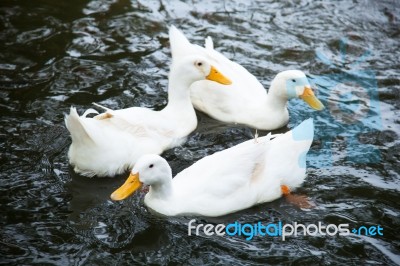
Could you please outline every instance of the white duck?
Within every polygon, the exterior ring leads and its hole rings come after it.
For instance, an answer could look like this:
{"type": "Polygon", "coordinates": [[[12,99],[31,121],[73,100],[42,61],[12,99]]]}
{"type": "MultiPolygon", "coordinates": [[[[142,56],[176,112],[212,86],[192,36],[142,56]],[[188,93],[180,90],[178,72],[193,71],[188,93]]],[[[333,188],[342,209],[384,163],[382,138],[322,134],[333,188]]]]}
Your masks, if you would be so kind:
{"type": "Polygon", "coordinates": [[[231,148],[215,153],[200,160],[178,174],[172,179],[171,169],[166,160],[157,155],[145,155],[138,160],[125,183],[110,195],[113,200],[121,200],[126,198],[143,185],[149,185],[150,189],[145,197],[144,202],[148,207],[161,214],[169,216],[186,215],[220,216],[247,208],[257,204],[274,200],[293,189],[301,185],[305,178],[305,158],[313,139],[314,128],[312,119],[308,119],[291,131],[280,135],[271,140],[271,135],[247,141],[231,148]]]}
{"type": "Polygon", "coordinates": [[[205,43],[205,48],[191,44],[183,34],[173,26],[170,27],[169,35],[173,60],[180,58],[189,54],[194,55],[201,55],[207,58],[212,62],[224,73],[231,78],[232,82],[228,89],[216,83],[204,80],[193,83],[191,87],[191,99],[195,108],[207,114],[211,117],[224,122],[244,124],[254,128],[265,130],[271,130],[279,128],[287,124],[289,120],[289,114],[287,108],[287,101],[293,98],[301,98],[313,108],[317,110],[321,110],[325,107],[315,96],[312,90],[309,82],[306,76],[302,71],[294,70],[283,71],[276,76],[271,83],[268,93],[257,79],[242,66],[230,60],[218,52],[214,50],[212,39],[208,37],[205,43]]]}
{"type": "Polygon", "coordinates": [[[118,110],[110,110],[93,118],[86,117],[87,113],[96,112],[91,109],[87,110],[83,116],[79,116],[75,108],[71,107],[70,114],[65,117],[66,126],[72,136],[72,142],[68,154],[70,162],[76,172],[86,176],[112,176],[123,172],[132,167],[138,158],[145,154],[160,154],[165,150],[177,145],[197,127],[197,118],[191,102],[189,88],[192,83],[198,80],[206,79],[225,84],[231,84],[230,80],[220,73],[206,58],[197,55],[180,58],[173,61],[169,75],[168,104],[162,111],[155,111],[145,108],[135,107],[118,110]]]}

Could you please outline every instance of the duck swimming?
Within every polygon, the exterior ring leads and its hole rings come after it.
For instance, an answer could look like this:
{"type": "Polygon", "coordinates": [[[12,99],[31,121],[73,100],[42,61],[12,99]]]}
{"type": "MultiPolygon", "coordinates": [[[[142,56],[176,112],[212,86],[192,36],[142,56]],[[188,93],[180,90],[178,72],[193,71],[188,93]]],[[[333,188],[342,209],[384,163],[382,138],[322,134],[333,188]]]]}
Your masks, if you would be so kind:
{"type": "Polygon", "coordinates": [[[160,111],[155,111],[147,108],[135,107],[118,110],[109,110],[92,118],[86,116],[90,113],[97,112],[92,109],[88,110],[80,117],[75,108],[71,107],[70,112],[65,118],[65,124],[71,135],[72,141],[68,154],[70,164],[74,167],[75,172],[85,176],[113,176],[133,167],[138,158],[146,154],[160,154],[165,150],[180,144],[184,138],[197,127],[197,118],[191,101],[189,88],[193,82],[204,79],[223,84],[231,84],[230,80],[226,77],[207,59],[199,55],[176,58],[172,63],[169,76],[168,97],[168,105],[160,111]]]}
{"type": "Polygon", "coordinates": [[[217,83],[204,80],[198,81],[192,84],[190,89],[191,93],[191,100],[195,108],[218,120],[229,123],[235,123],[247,125],[253,128],[264,130],[273,130],[285,126],[289,120],[289,113],[287,107],[288,100],[295,98],[299,98],[303,100],[311,107],[316,110],[321,110],[325,107],[316,97],[305,74],[301,71],[297,70],[289,70],[278,73],[272,81],[268,93],[257,79],[257,78],[240,65],[230,60],[220,53],[214,50],[212,39],[208,37],[205,43],[205,48],[200,46],[191,44],[183,34],[172,25],[169,32],[171,46],[172,60],[180,58],[189,54],[204,56],[220,70],[231,78],[232,84],[228,85],[229,89],[217,83]]]}
{"type": "Polygon", "coordinates": [[[150,186],[149,192],[145,195],[144,204],[157,213],[168,216],[185,215],[219,216],[235,212],[262,203],[272,201],[288,193],[301,185],[305,178],[306,169],[305,165],[306,155],[312,143],[314,131],[313,120],[309,118],[291,131],[274,137],[270,134],[264,137],[250,140],[230,148],[205,157],[179,173],[172,179],[171,169],[167,161],[158,155],[144,155],[137,161],[125,183],[110,195],[112,200],[121,200],[127,198],[144,185],[150,186]]]}

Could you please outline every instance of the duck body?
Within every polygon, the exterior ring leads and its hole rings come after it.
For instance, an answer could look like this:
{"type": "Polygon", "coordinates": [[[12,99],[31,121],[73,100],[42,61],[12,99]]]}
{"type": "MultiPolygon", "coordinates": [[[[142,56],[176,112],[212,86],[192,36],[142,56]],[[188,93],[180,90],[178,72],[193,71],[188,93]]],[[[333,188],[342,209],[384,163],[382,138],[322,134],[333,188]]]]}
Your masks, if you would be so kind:
{"type": "Polygon", "coordinates": [[[169,78],[168,105],[162,111],[155,111],[147,108],[135,107],[118,110],[109,110],[92,118],[89,118],[85,115],[96,111],[87,110],[84,115],[79,116],[76,109],[72,107],[69,114],[65,118],[65,124],[71,135],[72,141],[68,154],[70,164],[74,166],[75,172],[87,176],[112,176],[122,173],[133,166],[137,159],[146,153],[160,154],[165,150],[180,144],[197,126],[197,117],[190,99],[189,87],[194,81],[208,78],[220,82],[227,83],[231,82],[220,73],[211,75],[214,69],[205,58],[197,56],[190,56],[177,61],[172,64],[169,78]]]}
{"type": "Polygon", "coordinates": [[[205,43],[205,47],[198,46],[190,43],[187,39],[179,30],[172,26],[170,32],[170,39],[172,55],[173,59],[183,57],[189,54],[198,54],[204,56],[230,77],[232,81],[231,85],[224,87],[214,82],[205,80],[198,81],[192,84],[190,88],[191,92],[191,100],[195,108],[218,120],[229,123],[234,123],[243,124],[255,128],[263,130],[272,130],[285,126],[289,120],[289,113],[287,107],[287,100],[300,97],[306,92],[311,95],[306,99],[302,98],[313,108],[319,110],[323,109],[322,103],[314,96],[309,83],[304,73],[298,70],[290,70],[284,71],[278,74],[271,83],[268,93],[257,78],[240,65],[230,60],[214,49],[212,39],[208,37],[205,43]],[[295,80],[297,84],[291,84],[291,80],[295,80]]]}
{"type": "MultiPolygon", "coordinates": [[[[271,135],[247,141],[233,147],[205,157],[172,178],[171,170],[167,162],[158,155],[147,155],[140,158],[131,173],[131,177],[137,175],[138,182],[151,186],[146,196],[144,202],[148,207],[161,214],[169,216],[184,215],[219,216],[242,210],[261,203],[273,201],[282,195],[281,185],[294,189],[301,185],[305,178],[305,156],[310,147],[313,137],[313,121],[309,119],[300,124],[296,129],[275,137],[271,135]]],[[[120,191],[127,191],[131,180],[127,179],[124,185],[113,193],[112,198],[116,200],[123,199],[134,192],[124,193],[120,191]]]]}
{"type": "Polygon", "coordinates": [[[144,154],[151,153],[160,154],[165,150],[180,144],[184,141],[186,136],[192,132],[197,126],[197,119],[193,107],[185,110],[185,117],[171,118],[166,111],[153,111],[148,109],[135,107],[109,112],[112,116],[102,119],[88,118],[84,116],[79,116],[75,108],[72,107],[66,121],[67,127],[71,133],[72,139],[72,143],[69,149],[68,155],[70,162],[74,167],[75,172],[85,176],[112,176],[122,173],[133,166],[137,159],[144,154]]]}
{"type": "Polygon", "coordinates": [[[289,121],[289,113],[286,106],[286,102],[276,102],[267,96],[265,91],[258,96],[250,93],[243,93],[243,90],[236,86],[228,91],[222,91],[214,84],[197,83],[192,85],[191,90],[191,96],[192,102],[196,109],[204,113],[217,120],[228,123],[241,124],[254,128],[264,130],[272,130],[280,128],[286,125],[289,121]]]}

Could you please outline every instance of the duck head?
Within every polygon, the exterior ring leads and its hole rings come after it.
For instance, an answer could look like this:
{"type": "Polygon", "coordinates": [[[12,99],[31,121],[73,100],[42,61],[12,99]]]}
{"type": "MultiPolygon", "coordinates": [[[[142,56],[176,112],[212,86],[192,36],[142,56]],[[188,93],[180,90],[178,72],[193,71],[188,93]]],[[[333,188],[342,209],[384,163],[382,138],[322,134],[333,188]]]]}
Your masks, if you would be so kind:
{"type": "Polygon", "coordinates": [[[144,185],[148,185],[155,189],[160,191],[157,193],[167,192],[167,191],[172,179],[172,172],[170,167],[166,160],[161,157],[157,155],[145,155],[141,157],[136,163],[125,183],[111,194],[111,200],[122,200],[130,196],[144,185]]]}
{"type": "Polygon", "coordinates": [[[287,100],[294,98],[299,98],[303,100],[312,108],[316,110],[320,110],[324,109],[324,106],[318,98],[316,97],[306,76],[302,71],[296,70],[287,70],[279,73],[274,79],[271,84],[270,93],[275,94],[284,99],[287,100]]]}
{"type": "Polygon", "coordinates": [[[205,79],[219,83],[224,85],[228,85],[232,84],[231,80],[222,74],[218,69],[218,67],[214,66],[210,61],[205,58],[201,56],[188,56],[174,61],[171,67],[171,71],[170,75],[176,75],[177,80],[190,81],[196,81],[205,79]]]}

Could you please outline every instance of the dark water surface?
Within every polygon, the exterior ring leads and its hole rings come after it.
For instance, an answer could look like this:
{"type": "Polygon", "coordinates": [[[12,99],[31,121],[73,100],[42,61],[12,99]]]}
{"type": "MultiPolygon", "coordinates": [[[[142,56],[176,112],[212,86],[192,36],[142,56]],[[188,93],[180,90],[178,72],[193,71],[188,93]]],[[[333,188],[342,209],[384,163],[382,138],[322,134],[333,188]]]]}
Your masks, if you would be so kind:
{"type": "MultiPolygon", "coordinates": [[[[398,1],[243,1],[233,3],[229,1],[187,2],[108,0],[77,1],[4,1],[0,2],[0,166],[1,173],[0,186],[1,219],[0,263],[6,265],[121,265],[145,263],[201,265],[205,264],[244,265],[289,264],[299,265],[400,265],[400,178],[399,174],[400,6],[398,1]],[[317,207],[309,211],[299,209],[283,199],[220,218],[196,217],[198,223],[230,223],[237,220],[243,223],[272,222],[297,223],[349,224],[350,228],[379,225],[383,228],[383,236],[368,236],[353,234],[349,236],[306,236],[290,237],[284,242],[278,238],[257,236],[248,242],[244,237],[187,236],[188,217],[164,218],[150,213],[142,204],[143,192],[123,202],[110,202],[109,194],[124,181],[125,176],[95,180],[76,176],[69,167],[66,154],[70,140],[62,118],[72,104],[82,113],[93,101],[114,109],[138,106],[161,108],[166,104],[166,90],[170,59],[167,29],[171,23],[181,28],[191,41],[201,45],[206,34],[212,36],[218,50],[248,68],[267,87],[276,73],[288,69],[301,69],[308,74],[327,108],[321,112],[314,112],[298,99],[289,103],[291,117],[288,128],[292,128],[308,117],[314,117],[316,134],[308,162],[308,177],[299,192],[311,198],[317,207]]],[[[225,125],[198,112],[199,126],[185,144],[164,153],[175,174],[204,156],[251,138],[255,131],[239,125],[225,125]]]]}

